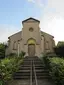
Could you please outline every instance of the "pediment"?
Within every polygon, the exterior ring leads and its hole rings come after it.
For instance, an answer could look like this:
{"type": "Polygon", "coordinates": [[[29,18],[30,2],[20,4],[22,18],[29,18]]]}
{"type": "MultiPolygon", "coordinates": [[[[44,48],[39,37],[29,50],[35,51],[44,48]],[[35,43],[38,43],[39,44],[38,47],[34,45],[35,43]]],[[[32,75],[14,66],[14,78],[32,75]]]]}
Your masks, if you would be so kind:
{"type": "Polygon", "coordinates": [[[23,21],[22,22],[22,23],[27,22],[41,22],[38,20],[33,18],[29,18],[23,21]]]}

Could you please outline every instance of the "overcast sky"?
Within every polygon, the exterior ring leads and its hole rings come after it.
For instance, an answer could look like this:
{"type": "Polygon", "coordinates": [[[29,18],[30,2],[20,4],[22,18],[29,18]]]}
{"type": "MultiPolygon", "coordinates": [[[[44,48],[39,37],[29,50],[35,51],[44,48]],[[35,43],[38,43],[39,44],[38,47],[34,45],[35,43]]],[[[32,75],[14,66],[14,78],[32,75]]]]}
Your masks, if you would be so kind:
{"type": "Polygon", "coordinates": [[[25,19],[30,18],[28,17],[33,17],[40,20],[40,26],[41,30],[48,33],[53,35],[56,42],[57,43],[59,41],[63,41],[64,39],[64,0],[0,0],[0,42],[4,42],[7,41],[8,36],[9,36],[15,33],[16,32],[20,31],[22,28],[22,24],[21,22],[25,19]]]}

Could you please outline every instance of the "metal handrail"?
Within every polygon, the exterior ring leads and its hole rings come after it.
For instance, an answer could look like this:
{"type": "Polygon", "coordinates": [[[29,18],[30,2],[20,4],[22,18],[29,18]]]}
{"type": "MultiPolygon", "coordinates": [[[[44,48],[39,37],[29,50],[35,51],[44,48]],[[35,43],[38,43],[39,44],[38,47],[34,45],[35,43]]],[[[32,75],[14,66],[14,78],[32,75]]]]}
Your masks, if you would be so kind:
{"type": "Polygon", "coordinates": [[[30,85],[32,85],[32,60],[31,62],[31,67],[30,71],[31,69],[30,74],[30,85]]]}
{"type": "Polygon", "coordinates": [[[33,67],[34,71],[35,81],[35,85],[38,85],[36,73],[34,62],[33,60],[33,67]]]}

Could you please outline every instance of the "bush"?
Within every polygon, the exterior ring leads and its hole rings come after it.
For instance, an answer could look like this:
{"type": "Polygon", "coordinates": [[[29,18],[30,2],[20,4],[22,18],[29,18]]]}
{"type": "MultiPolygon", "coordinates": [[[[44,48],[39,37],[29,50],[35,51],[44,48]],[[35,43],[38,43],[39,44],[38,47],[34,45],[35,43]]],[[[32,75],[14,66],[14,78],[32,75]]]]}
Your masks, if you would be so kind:
{"type": "Polygon", "coordinates": [[[58,56],[53,52],[49,52],[45,54],[45,56],[50,57],[58,56]]]}
{"type": "MultiPolygon", "coordinates": [[[[14,72],[16,72],[19,68],[20,65],[23,61],[24,60],[20,57],[14,56],[16,57],[12,57],[6,58],[2,60],[0,60],[0,71],[1,79],[0,83],[2,81],[7,82],[12,79],[14,79],[12,77],[14,72]]],[[[1,83],[1,85],[2,85],[2,84],[1,83]]]]}
{"type": "Polygon", "coordinates": [[[53,58],[49,58],[51,69],[51,74],[56,82],[57,84],[58,85],[64,85],[64,59],[62,58],[55,57],[53,58]]]}
{"type": "Polygon", "coordinates": [[[48,56],[44,56],[43,59],[45,66],[46,64],[46,69],[47,67],[50,71],[51,66],[50,68],[50,64],[49,57],[48,56]]]}
{"type": "Polygon", "coordinates": [[[46,65],[46,66],[49,70],[49,72],[51,76],[55,81],[57,85],[64,85],[64,59],[63,58],[55,57],[45,57],[47,56],[43,57],[44,61],[44,62],[46,65]]]}
{"type": "Polygon", "coordinates": [[[10,53],[9,55],[10,57],[14,57],[18,55],[15,53],[10,53]]]}
{"type": "Polygon", "coordinates": [[[25,52],[21,51],[20,55],[18,56],[22,57],[25,56],[25,52]]]}
{"type": "Polygon", "coordinates": [[[5,85],[3,81],[1,79],[0,81],[0,85],[5,85]]]}

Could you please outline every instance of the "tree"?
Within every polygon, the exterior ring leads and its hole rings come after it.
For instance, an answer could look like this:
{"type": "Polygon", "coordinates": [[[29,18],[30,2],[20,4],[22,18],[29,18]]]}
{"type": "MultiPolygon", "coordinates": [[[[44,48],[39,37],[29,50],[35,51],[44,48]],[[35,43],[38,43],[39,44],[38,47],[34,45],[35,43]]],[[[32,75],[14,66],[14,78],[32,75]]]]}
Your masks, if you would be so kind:
{"type": "Polygon", "coordinates": [[[64,57],[64,41],[59,41],[57,45],[54,49],[55,52],[58,56],[63,57],[64,57]]]}
{"type": "Polygon", "coordinates": [[[64,46],[64,41],[59,41],[57,45],[58,46],[64,46]]]}
{"type": "Polygon", "coordinates": [[[5,56],[5,51],[6,45],[3,44],[5,43],[0,43],[0,58],[4,58],[5,56]]]}

